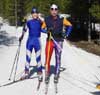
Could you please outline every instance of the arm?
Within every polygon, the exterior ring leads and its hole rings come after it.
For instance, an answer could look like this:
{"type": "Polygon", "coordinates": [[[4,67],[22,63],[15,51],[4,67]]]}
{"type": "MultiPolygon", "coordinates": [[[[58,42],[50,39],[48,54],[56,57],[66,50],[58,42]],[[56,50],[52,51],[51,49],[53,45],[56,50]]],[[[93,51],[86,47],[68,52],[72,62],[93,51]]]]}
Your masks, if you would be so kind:
{"type": "Polygon", "coordinates": [[[69,36],[72,31],[72,26],[68,26],[65,28],[66,32],[65,31],[67,38],[69,36]]]}
{"type": "Polygon", "coordinates": [[[19,38],[20,43],[21,42],[23,38],[25,33],[27,30],[27,25],[26,23],[23,27],[23,30],[21,31],[23,31],[20,37],[19,38]]]}
{"type": "Polygon", "coordinates": [[[64,27],[65,25],[65,31],[66,29],[65,35],[68,37],[70,34],[72,30],[72,25],[68,20],[64,18],[63,23],[64,27]]]}
{"type": "Polygon", "coordinates": [[[41,28],[41,32],[46,33],[47,33],[46,26],[45,20],[44,22],[43,20],[41,28]]]}

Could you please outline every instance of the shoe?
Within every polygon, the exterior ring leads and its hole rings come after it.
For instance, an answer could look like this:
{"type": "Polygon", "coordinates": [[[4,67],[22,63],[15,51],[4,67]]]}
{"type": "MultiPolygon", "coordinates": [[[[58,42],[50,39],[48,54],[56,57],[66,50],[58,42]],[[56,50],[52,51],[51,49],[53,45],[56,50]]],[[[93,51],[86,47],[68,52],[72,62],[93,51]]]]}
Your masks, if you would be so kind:
{"type": "Polygon", "coordinates": [[[43,77],[42,72],[38,72],[38,79],[41,83],[43,81],[43,77]]]}
{"type": "Polygon", "coordinates": [[[29,71],[25,71],[25,74],[19,79],[22,80],[30,78],[29,77],[29,71]]]}
{"type": "Polygon", "coordinates": [[[48,76],[46,76],[45,79],[45,83],[48,84],[49,82],[50,77],[48,76]]]}
{"type": "Polygon", "coordinates": [[[54,77],[54,83],[58,83],[58,79],[59,77],[60,76],[56,75],[54,77]]]}

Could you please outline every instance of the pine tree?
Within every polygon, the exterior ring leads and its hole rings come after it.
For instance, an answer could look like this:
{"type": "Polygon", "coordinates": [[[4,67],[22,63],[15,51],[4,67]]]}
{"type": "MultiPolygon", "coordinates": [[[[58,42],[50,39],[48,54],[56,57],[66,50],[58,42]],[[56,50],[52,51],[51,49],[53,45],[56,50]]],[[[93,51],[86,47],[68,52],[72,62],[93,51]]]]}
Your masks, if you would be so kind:
{"type": "Polygon", "coordinates": [[[91,6],[91,8],[89,10],[90,14],[97,20],[100,22],[100,2],[99,1],[95,1],[91,6]]]}

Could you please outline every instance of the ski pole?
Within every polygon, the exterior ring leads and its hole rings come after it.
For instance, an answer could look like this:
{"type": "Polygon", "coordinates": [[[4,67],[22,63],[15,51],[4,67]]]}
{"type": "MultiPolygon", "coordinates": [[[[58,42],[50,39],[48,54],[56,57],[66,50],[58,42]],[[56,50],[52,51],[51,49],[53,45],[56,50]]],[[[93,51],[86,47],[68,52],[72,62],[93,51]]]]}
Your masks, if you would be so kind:
{"type": "Polygon", "coordinates": [[[16,74],[18,65],[19,57],[20,52],[21,42],[19,44],[18,55],[17,53],[16,63],[15,70],[14,77],[13,81],[15,81],[16,74]]]}
{"type": "Polygon", "coordinates": [[[16,60],[18,56],[18,53],[20,49],[20,44],[22,43],[19,43],[18,47],[14,60],[13,65],[11,71],[9,78],[10,81],[11,79],[14,68],[15,64],[16,64],[16,60]]]}

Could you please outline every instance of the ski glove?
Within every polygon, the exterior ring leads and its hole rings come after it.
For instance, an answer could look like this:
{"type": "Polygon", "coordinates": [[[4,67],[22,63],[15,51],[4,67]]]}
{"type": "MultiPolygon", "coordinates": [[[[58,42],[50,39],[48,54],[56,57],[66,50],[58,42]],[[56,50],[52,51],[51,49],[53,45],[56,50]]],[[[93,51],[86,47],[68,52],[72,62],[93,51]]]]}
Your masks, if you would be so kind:
{"type": "Polygon", "coordinates": [[[19,39],[19,42],[21,42],[23,38],[23,34],[19,39]]]}
{"type": "Polygon", "coordinates": [[[52,26],[51,28],[48,28],[48,32],[52,32],[53,30],[52,26]]]}
{"type": "Polygon", "coordinates": [[[53,28],[48,28],[47,31],[48,36],[50,36],[50,32],[52,36],[52,34],[53,28]]]}
{"type": "Polygon", "coordinates": [[[63,31],[62,36],[65,40],[67,37],[66,38],[66,33],[64,32],[63,31]]]}

